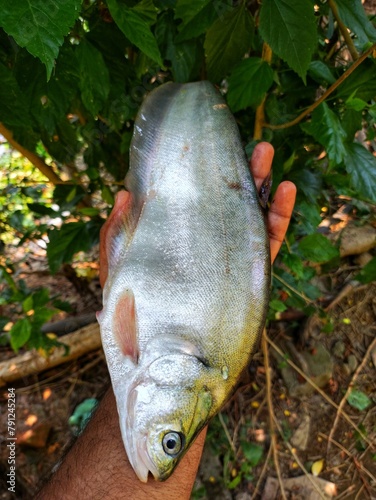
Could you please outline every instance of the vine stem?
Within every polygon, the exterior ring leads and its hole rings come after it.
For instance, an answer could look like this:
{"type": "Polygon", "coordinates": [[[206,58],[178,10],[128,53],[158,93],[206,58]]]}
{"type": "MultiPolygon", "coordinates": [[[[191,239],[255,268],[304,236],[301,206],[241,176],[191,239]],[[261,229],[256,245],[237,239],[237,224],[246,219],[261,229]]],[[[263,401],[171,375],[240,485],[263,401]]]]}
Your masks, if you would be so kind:
{"type": "Polygon", "coordinates": [[[355,62],[359,57],[359,56],[349,32],[346,26],[343,22],[339,14],[337,5],[335,0],[328,0],[329,7],[332,11],[333,15],[337,21],[338,27],[343,37],[350,52],[352,58],[355,62]]]}
{"type": "Polygon", "coordinates": [[[52,169],[50,166],[45,163],[43,159],[33,152],[28,150],[20,144],[14,139],[13,134],[10,130],[1,123],[0,124],[0,133],[12,147],[22,154],[25,157],[47,177],[51,183],[55,185],[59,184],[63,184],[63,182],[52,169]]]}
{"type": "MultiPolygon", "coordinates": [[[[262,101],[256,109],[256,112],[254,128],[254,132],[253,136],[254,140],[261,140],[262,136],[262,131],[263,125],[265,121],[265,114],[264,110],[265,108],[266,94],[262,101]]],[[[270,65],[272,58],[272,50],[268,44],[264,43],[262,53],[262,59],[270,65]]]]}
{"type": "Polygon", "coordinates": [[[351,67],[346,70],[336,82],[332,84],[322,96],[310,106],[294,119],[288,122],[281,124],[275,125],[268,123],[263,122],[263,126],[272,130],[275,130],[288,128],[297,124],[304,118],[308,115],[324,101],[342,84],[345,79],[349,77],[352,73],[372,52],[376,50],[376,42],[354,62],[351,67]]]}

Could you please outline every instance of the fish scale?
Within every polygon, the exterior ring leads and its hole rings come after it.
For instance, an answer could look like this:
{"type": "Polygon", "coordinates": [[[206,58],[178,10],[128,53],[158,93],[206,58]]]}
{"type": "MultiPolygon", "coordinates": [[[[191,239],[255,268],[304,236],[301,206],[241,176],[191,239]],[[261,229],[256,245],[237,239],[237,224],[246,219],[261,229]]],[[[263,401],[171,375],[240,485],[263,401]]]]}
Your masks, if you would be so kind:
{"type": "Polygon", "coordinates": [[[149,470],[158,481],[169,476],[200,430],[220,409],[230,396],[258,343],[267,310],[270,284],[270,265],[269,242],[264,218],[255,186],[251,177],[235,120],[220,95],[208,81],[188,84],[165,83],[147,96],[137,117],[130,152],[130,170],[124,183],[132,198],[130,212],[117,217],[107,243],[108,274],[103,293],[103,309],[99,316],[103,344],[116,398],[123,438],[128,457],[139,478],[146,482],[149,470]]]}

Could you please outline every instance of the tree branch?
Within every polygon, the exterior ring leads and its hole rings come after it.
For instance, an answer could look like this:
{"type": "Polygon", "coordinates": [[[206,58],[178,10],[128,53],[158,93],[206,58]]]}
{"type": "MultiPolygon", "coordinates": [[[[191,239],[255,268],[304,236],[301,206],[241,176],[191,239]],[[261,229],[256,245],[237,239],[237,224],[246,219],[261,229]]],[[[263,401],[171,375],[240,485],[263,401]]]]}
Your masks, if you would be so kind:
{"type": "Polygon", "coordinates": [[[349,32],[346,26],[343,22],[339,14],[337,6],[335,0],[328,0],[329,7],[330,7],[337,22],[340,31],[343,37],[350,52],[352,58],[355,62],[359,57],[359,56],[349,32]]]}
{"type": "MultiPolygon", "coordinates": [[[[262,129],[265,122],[265,115],[264,110],[265,108],[266,94],[262,101],[259,105],[256,110],[255,122],[254,127],[254,132],[253,136],[254,140],[261,140],[262,136],[262,129]]],[[[264,43],[262,53],[262,59],[266,61],[266,62],[270,64],[272,57],[272,50],[268,44],[264,43]]]]}
{"type": "Polygon", "coordinates": [[[45,163],[44,160],[34,153],[28,150],[16,141],[13,137],[13,133],[9,130],[0,122],[0,132],[11,146],[18,151],[25,157],[48,178],[51,183],[55,185],[64,183],[55,173],[50,166],[45,163]]]}
{"type": "Polygon", "coordinates": [[[263,126],[270,129],[275,130],[288,128],[297,124],[305,117],[309,114],[324,101],[326,100],[328,96],[334,92],[344,80],[350,76],[351,74],[376,48],[376,44],[373,44],[370,48],[359,57],[336,82],[332,84],[322,96],[304,111],[293,120],[282,124],[275,125],[264,122],[263,126]]]}

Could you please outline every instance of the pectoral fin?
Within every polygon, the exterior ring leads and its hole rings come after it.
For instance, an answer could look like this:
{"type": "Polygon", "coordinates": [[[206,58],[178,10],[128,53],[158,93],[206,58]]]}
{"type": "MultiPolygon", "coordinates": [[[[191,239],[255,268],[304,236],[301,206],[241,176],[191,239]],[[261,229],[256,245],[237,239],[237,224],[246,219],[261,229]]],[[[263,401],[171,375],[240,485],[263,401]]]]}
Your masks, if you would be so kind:
{"type": "Polygon", "coordinates": [[[115,200],[115,204],[109,217],[101,229],[100,238],[100,283],[103,288],[107,277],[109,267],[114,267],[119,257],[120,253],[133,233],[135,225],[132,207],[132,196],[130,192],[126,191],[119,191],[115,200]]]}
{"type": "Polygon", "coordinates": [[[120,297],[116,306],[113,321],[113,331],[117,342],[123,354],[130,357],[134,363],[137,363],[139,352],[137,338],[136,311],[135,306],[135,299],[132,290],[128,289],[120,297]]]}

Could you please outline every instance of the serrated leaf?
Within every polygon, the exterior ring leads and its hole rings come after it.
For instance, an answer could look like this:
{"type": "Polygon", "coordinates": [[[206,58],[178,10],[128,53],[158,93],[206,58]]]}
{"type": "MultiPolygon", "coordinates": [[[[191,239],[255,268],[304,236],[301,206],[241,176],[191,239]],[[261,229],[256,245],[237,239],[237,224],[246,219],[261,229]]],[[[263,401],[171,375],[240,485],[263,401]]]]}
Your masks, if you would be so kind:
{"type": "Polygon", "coordinates": [[[298,247],[304,258],[311,262],[318,263],[322,263],[327,262],[339,256],[339,251],[326,237],[318,233],[314,233],[316,234],[311,234],[303,238],[299,243],[298,247]]]}
{"type": "Polygon", "coordinates": [[[207,31],[204,45],[207,61],[207,67],[209,78],[215,82],[223,78],[242,57],[250,47],[252,43],[254,30],[254,22],[252,17],[242,2],[239,6],[221,16],[207,31]]]}
{"type": "Polygon", "coordinates": [[[10,341],[12,349],[17,352],[19,348],[23,346],[29,339],[31,334],[32,328],[30,321],[26,317],[16,322],[12,327],[9,333],[10,335],[10,341]]]}
{"type": "Polygon", "coordinates": [[[376,40],[376,30],[368,18],[362,4],[361,0],[336,0],[336,3],[339,13],[341,19],[348,28],[356,34],[361,43],[365,44],[370,41],[375,42],[376,40]]]}
{"type": "Polygon", "coordinates": [[[355,98],[357,97],[349,99],[346,102],[346,106],[350,109],[352,109],[356,111],[361,111],[367,106],[367,102],[359,98],[355,98]]]}
{"type": "Polygon", "coordinates": [[[225,2],[213,2],[213,0],[178,0],[175,11],[175,19],[181,19],[182,21],[178,28],[180,32],[176,38],[176,42],[180,42],[197,37],[206,31],[207,28],[212,24],[219,14],[223,14],[228,8],[225,2]]]}
{"type": "Polygon", "coordinates": [[[79,64],[80,74],[79,86],[81,93],[83,103],[94,117],[101,110],[109,94],[110,88],[110,84],[109,73],[102,55],[92,44],[87,41],[82,41],[77,48],[77,59],[79,64]]]}
{"type": "Polygon", "coordinates": [[[26,48],[28,52],[37,57],[42,61],[46,68],[48,80],[50,77],[54,66],[54,62],[58,55],[60,46],[63,44],[64,38],[78,17],[82,0],[55,0],[37,1],[19,0],[15,2],[9,2],[9,0],[0,0],[0,26],[4,29],[7,34],[12,36],[19,45],[26,48]]]}
{"type": "Polygon", "coordinates": [[[1,83],[0,88],[0,121],[10,127],[18,126],[23,127],[31,127],[31,121],[29,111],[29,104],[25,96],[21,90],[14,75],[7,67],[0,63],[0,79],[1,83]]]}
{"type": "Polygon", "coordinates": [[[131,43],[137,47],[155,62],[162,66],[162,62],[158,46],[155,38],[151,31],[148,23],[141,14],[134,9],[130,8],[116,0],[107,0],[107,4],[110,11],[111,15],[120,29],[131,43]]]}
{"type": "Polygon", "coordinates": [[[376,64],[372,61],[366,60],[348,76],[344,82],[339,87],[337,91],[337,96],[346,99],[350,96],[353,95],[363,100],[368,101],[375,98],[376,92],[376,64]]]}
{"type": "Polygon", "coordinates": [[[344,159],[345,167],[350,176],[352,186],[356,191],[358,196],[361,198],[376,202],[376,158],[359,143],[355,142],[346,146],[346,151],[347,153],[344,159]]]}
{"type": "Polygon", "coordinates": [[[244,109],[250,106],[256,106],[260,103],[273,82],[273,71],[268,63],[260,58],[249,58],[240,62],[233,70],[228,80],[229,87],[228,89],[227,98],[230,108],[234,112],[244,109]]]}
{"type": "Polygon", "coordinates": [[[357,280],[364,284],[369,283],[373,281],[376,281],[376,257],[375,257],[367,263],[358,275],[355,276],[355,280],[357,280]]]}
{"type": "Polygon", "coordinates": [[[335,166],[341,163],[347,154],[344,142],[347,137],[346,133],[342,126],[340,121],[336,114],[331,110],[325,102],[313,111],[311,122],[301,125],[303,130],[314,137],[326,150],[330,160],[335,166]]]}
{"type": "Polygon", "coordinates": [[[316,60],[317,61],[312,61],[309,65],[308,73],[310,77],[320,84],[325,83],[333,84],[336,80],[329,67],[322,61],[316,60]]]}
{"type": "Polygon", "coordinates": [[[195,70],[198,72],[199,66],[202,60],[202,50],[201,45],[197,43],[197,40],[192,40],[176,43],[175,38],[176,28],[172,13],[168,12],[161,16],[155,31],[156,38],[162,54],[163,60],[171,62],[171,68],[175,81],[182,83],[189,81],[195,70]]]}
{"type": "Polygon", "coordinates": [[[260,23],[259,27],[261,35],[265,41],[271,47],[272,51],[280,57],[305,81],[305,77],[314,51],[318,42],[316,26],[316,22],[314,14],[313,3],[309,0],[263,0],[260,13],[260,23]]]}
{"type": "Polygon", "coordinates": [[[354,138],[356,132],[362,128],[362,123],[363,117],[361,111],[356,111],[350,108],[347,108],[344,113],[341,122],[342,126],[345,131],[347,135],[347,140],[351,142],[354,138]]]}
{"type": "Polygon", "coordinates": [[[353,389],[349,395],[347,399],[347,401],[350,405],[351,406],[361,411],[365,410],[368,406],[369,407],[372,402],[370,398],[364,393],[361,391],[354,389],[353,389]]]}

